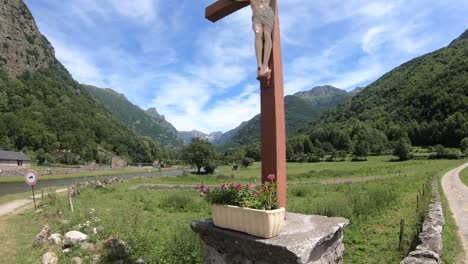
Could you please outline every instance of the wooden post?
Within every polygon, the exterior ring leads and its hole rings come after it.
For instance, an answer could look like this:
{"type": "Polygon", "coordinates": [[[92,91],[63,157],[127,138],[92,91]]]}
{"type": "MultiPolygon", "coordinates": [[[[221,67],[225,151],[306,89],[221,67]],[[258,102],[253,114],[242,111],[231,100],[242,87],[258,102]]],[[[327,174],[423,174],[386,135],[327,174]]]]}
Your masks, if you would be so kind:
{"type": "Polygon", "coordinates": [[[34,189],[34,185],[31,185],[31,186],[33,197],[34,205],[36,211],[37,209],[36,202],[34,189]]]}
{"type": "Polygon", "coordinates": [[[74,212],[73,204],[72,199],[71,191],[69,187],[68,190],[68,197],[69,205],[71,212],[74,212]]]}
{"type": "Polygon", "coordinates": [[[399,244],[399,250],[402,250],[403,242],[404,234],[404,230],[405,220],[403,219],[401,219],[400,223],[400,227],[399,244]]]}
{"type": "Polygon", "coordinates": [[[278,188],[278,199],[280,207],[286,208],[286,194],[287,190],[286,181],[286,135],[285,122],[284,99],[283,74],[282,55],[280,36],[279,14],[277,0],[272,0],[271,5],[275,13],[275,20],[273,32],[273,50],[269,66],[272,71],[271,79],[266,86],[262,85],[261,92],[261,135],[262,171],[262,182],[266,182],[269,174],[275,174],[278,188]]]}

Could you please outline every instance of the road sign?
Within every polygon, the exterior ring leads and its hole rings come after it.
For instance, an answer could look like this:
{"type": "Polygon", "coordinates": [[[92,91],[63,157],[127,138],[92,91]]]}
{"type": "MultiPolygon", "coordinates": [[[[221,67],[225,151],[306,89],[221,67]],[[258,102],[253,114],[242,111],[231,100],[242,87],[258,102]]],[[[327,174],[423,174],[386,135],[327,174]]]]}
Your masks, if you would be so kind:
{"type": "Polygon", "coordinates": [[[38,176],[37,172],[33,170],[29,170],[25,175],[25,182],[30,186],[35,186],[38,180],[38,176]]]}

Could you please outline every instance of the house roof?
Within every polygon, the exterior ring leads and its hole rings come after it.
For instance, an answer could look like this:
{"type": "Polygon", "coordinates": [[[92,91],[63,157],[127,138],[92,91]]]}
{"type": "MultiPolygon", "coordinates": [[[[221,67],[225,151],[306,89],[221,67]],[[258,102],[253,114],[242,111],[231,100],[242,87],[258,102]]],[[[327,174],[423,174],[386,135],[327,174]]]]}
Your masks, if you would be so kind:
{"type": "Polygon", "coordinates": [[[0,160],[18,160],[27,161],[31,161],[31,159],[22,152],[20,152],[4,151],[0,150],[0,160]]]}

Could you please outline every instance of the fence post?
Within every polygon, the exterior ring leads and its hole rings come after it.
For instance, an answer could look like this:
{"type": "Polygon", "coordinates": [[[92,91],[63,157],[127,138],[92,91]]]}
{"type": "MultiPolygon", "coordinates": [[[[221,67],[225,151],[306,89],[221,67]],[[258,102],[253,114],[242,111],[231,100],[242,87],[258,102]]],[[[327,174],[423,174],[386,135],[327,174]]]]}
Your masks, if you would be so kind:
{"type": "Polygon", "coordinates": [[[404,231],[405,220],[403,219],[401,219],[400,223],[400,227],[399,244],[399,250],[402,250],[403,243],[404,231]]]}
{"type": "Polygon", "coordinates": [[[70,188],[68,188],[68,197],[69,205],[71,212],[74,212],[72,200],[72,197],[70,188]]]}

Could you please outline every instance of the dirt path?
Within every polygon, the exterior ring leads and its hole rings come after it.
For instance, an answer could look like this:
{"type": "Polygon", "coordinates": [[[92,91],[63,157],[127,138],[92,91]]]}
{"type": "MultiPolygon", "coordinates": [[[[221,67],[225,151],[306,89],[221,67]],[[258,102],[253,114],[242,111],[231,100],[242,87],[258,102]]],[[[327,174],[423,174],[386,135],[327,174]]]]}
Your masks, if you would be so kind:
{"type": "Polygon", "coordinates": [[[459,176],[459,173],[464,169],[468,167],[468,163],[452,170],[445,174],[442,180],[442,184],[445,194],[447,198],[452,212],[459,228],[459,234],[462,240],[466,254],[464,259],[464,263],[468,263],[468,188],[464,185],[459,176]]]}
{"type": "MultiPolygon", "coordinates": [[[[20,199],[9,202],[8,203],[0,204],[0,217],[12,213],[25,206],[33,202],[32,196],[26,199],[20,199]]],[[[55,193],[62,193],[67,191],[67,189],[60,189],[55,191],[57,192],[55,193]]],[[[36,195],[36,200],[40,199],[41,198],[36,195]]]]}
{"type": "Polygon", "coordinates": [[[32,202],[32,200],[28,199],[20,199],[4,204],[0,205],[0,217],[11,213],[24,206],[32,202]]]}

